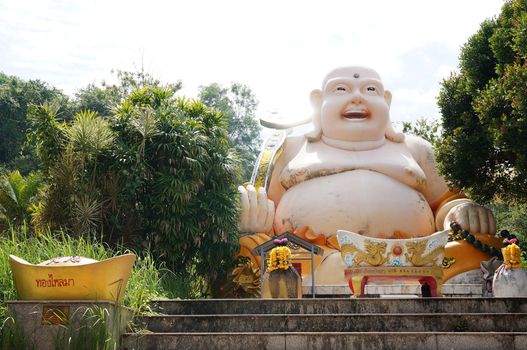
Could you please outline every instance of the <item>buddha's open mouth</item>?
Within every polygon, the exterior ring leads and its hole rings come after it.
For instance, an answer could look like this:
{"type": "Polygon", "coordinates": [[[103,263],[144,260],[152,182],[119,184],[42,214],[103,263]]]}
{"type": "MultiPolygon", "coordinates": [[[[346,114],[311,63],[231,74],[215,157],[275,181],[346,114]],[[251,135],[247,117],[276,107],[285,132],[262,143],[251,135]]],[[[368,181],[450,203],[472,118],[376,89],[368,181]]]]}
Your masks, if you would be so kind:
{"type": "Polygon", "coordinates": [[[367,110],[363,109],[347,109],[340,115],[345,118],[349,120],[356,120],[358,121],[366,119],[369,117],[369,113],[367,110]]]}

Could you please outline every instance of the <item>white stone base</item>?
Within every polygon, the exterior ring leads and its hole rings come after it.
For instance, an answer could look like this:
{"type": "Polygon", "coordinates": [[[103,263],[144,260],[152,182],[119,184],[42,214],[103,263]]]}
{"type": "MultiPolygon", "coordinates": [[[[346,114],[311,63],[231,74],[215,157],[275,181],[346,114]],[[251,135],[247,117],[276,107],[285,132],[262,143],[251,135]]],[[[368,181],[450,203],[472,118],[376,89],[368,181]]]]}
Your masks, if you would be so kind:
{"type": "Polygon", "coordinates": [[[476,270],[471,270],[457,275],[444,282],[450,284],[478,284],[482,283],[483,278],[482,275],[482,271],[479,269],[474,269],[476,270]]]}
{"type": "MultiPolygon", "coordinates": [[[[404,297],[421,296],[421,286],[418,284],[383,284],[369,284],[365,286],[365,296],[381,296],[404,297]]],[[[441,292],[443,296],[460,297],[478,297],[482,296],[482,284],[444,284],[441,292]]],[[[343,297],[351,295],[351,291],[348,285],[332,285],[330,286],[315,286],[315,295],[324,296],[332,295],[333,296],[341,296],[343,297]]],[[[303,291],[304,295],[311,295],[311,286],[303,286],[303,291]]]]}

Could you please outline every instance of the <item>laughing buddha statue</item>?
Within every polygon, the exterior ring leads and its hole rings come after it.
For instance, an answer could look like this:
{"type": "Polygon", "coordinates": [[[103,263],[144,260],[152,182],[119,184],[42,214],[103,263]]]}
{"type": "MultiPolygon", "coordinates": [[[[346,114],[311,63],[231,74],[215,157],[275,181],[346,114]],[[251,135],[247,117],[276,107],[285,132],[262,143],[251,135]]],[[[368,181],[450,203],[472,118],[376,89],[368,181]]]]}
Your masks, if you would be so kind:
{"type": "MultiPolygon", "coordinates": [[[[376,238],[411,238],[427,236],[449,228],[450,222],[455,221],[479,240],[491,246],[498,247],[500,242],[494,235],[496,231],[495,218],[490,210],[473,202],[457,191],[450,189],[437,170],[432,146],[424,139],[394,131],[389,116],[392,94],[385,89],[377,72],[369,68],[354,66],[334,69],[323,79],[322,88],[312,91],[310,97],[314,112],[312,120],[314,129],[305,135],[285,137],[280,144],[280,151],[268,168],[268,179],[265,186],[240,186],[241,212],[240,216],[241,246],[240,254],[249,257],[259,266],[259,260],[252,255],[253,248],[271,239],[273,235],[291,232],[323,248],[324,254],[315,261],[316,285],[345,284],[344,266],[335,237],[338,230],[345,230],[376,238]]],[[[444,272],[443,281],[479,269],[481,261],[488,260],[490,256],[465,241],[448,242],[444,257],[455,258],[455,263],[444,272]]],[[[310,263],[302,263],[302,275],[311,275],[310,263]]]]}

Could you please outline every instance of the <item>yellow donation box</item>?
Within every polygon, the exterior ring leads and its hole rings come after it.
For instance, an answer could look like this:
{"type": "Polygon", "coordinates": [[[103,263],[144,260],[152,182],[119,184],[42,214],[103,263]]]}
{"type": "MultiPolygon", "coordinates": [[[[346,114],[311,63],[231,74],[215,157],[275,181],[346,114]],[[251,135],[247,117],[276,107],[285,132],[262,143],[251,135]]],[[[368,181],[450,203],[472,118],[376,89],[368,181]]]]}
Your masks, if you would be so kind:
{"type": "Polygon", "coordinates": [[[136,258],[134,254],[123,255],[100,261],[82,257],[61,257],[48,260],[36,265],[30,263],[18,257],[10,255],[9,260],[16,289],[21,300],[104,300],[118,302],[122,300],[130,274],[136,258]]]}

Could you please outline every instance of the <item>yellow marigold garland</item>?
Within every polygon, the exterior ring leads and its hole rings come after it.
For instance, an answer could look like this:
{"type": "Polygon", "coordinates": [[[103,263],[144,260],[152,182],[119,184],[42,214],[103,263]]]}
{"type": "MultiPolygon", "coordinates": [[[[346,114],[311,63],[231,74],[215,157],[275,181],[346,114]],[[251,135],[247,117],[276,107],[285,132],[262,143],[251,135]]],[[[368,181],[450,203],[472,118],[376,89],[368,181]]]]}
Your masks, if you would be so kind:
{"type": "Polygon", "coordinates": [[[520,247],[513,243],[502,249],[504,250],[503,251],[503,255],[505,264],[507,269],[518,268],[522,267],[521,260],[521,252],[520,247]]]}
{"type": "Polygon", "coordinates": [[[291,260],[291,251],[288,247],[284,246],[280,246],[272,249],[270,253],[270,258],[267,266],[269,272],[279,269],[283,269],[285,270],[292,267],[291,260]]]}

